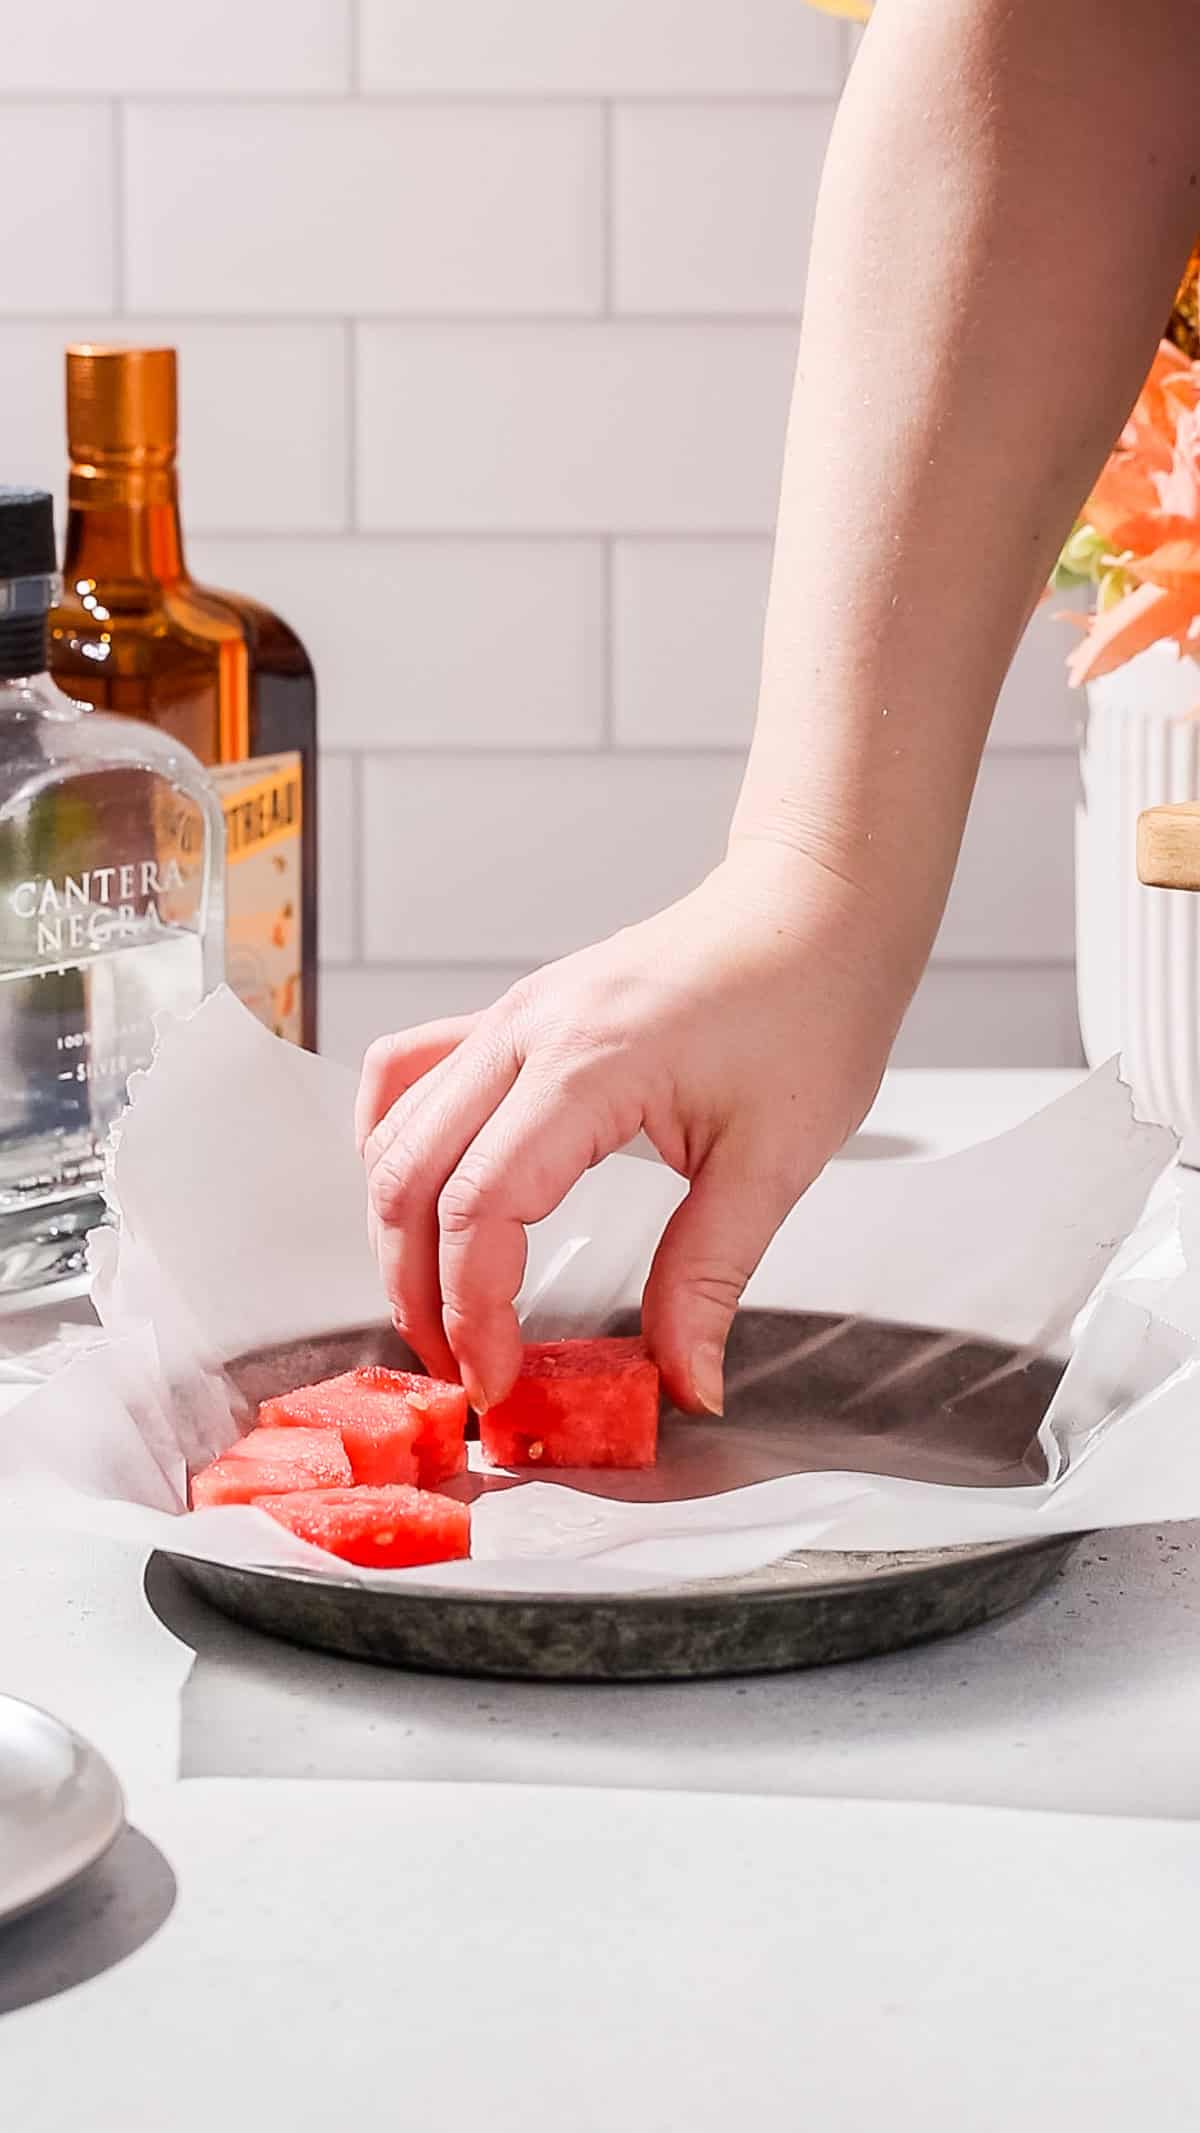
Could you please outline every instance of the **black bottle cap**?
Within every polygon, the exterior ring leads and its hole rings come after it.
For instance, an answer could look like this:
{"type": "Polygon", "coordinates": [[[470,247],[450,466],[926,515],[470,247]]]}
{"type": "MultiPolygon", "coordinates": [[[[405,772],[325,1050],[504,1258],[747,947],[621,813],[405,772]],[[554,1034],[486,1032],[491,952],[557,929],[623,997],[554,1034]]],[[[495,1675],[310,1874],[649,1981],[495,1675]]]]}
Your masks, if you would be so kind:
{"type": "Polygon", "coordinates": [[[0,486],[0,581],[24,578],[52,577],[58,569],[55,540],[53,499],[48,491],[0,486]]]}

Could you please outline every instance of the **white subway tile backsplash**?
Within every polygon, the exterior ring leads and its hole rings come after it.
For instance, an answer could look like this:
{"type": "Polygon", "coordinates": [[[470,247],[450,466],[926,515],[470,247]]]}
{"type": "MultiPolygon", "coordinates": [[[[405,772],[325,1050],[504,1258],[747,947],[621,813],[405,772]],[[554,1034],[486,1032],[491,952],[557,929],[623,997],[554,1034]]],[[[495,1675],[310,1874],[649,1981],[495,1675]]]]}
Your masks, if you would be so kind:
{"type": "Polygon", "coordinates": [[[48,488],[59,498],[59,516],[66,485],[66,458],[64,349],[68,340],[80,338],[107,338],[104,322],[93,318],[86,330],[77,333],[73,324],[15,324],[0,317],[0,480],[7,484],[48,488]]]}
{"type": "Polygon", "coordinates": [[[984,964],[996,962],[1069,963],[1073,954],[1073,813],[1078,787],[1078,766],[1073,755],[988,753],[985,759],[968,820],[958,871],[935,949],[936,959],[984,964]]]}
{"type": "MultiPolygon", "coordinates": [[[[770,541],[634,541],[615,543],[613,574],[613,656],[616,738],[626,747],[746,747],[750,742],[757,697],[771,550],[770,541]]],[[[1076,638],[1058,615],[1063,603],[1057,596],[1031,621],[1000,695],[989,744],[993,750],[1038,749],[1060,752],[1074,748],[1082,700],[1067,687],[1065,657],[1076,638]]]]}
{"type": "Polygon", "coordinates": [[[577,106],[439,106],[345,103],[322,106],[252,103],[218,106],[159,103],[133,106],[127,115],[128,303],[135,310],[232,313],[595,312],[602,302],[605,238],[603,119],[597,109],[577,106]]]}
{"type": "Polygon", "coordinates": [[[966,1068],[1078,1067],[1084,1063],[1076,1013],[1074,972],[1069,964],[978,969],[933,965],[922,980],[898,1038],[892,1059],[896,1066],[966,1068]]]}
{"type": "Polygon", "coordinates": [[[38,5],[14,5],[6,8],[3,39],[3,86],[5,95],[78,92],[92,96],[182,92],[190,95],[336,92],[348,85],[352,0],[244,0],[186,0],[186,5],[164,5],[162,0],[105,0],[102,9],[73,0],[38,0],[38,5]]]}
{"type": "Polygon", "coordinates": [[[794,354],[794,333],[785,326],[596,325],[364,326],[360,333],[358,472],[362,523],[370,529],[467,531],[768,531],[773,521],[794,354]]]}
{"type": "Polygon", "coordinates": [[[319,947],[322,963],[334,965],[353,961],[356,945],[357,858],[361,832],[357,818],[356,765],[351,757],[323,752],[320,760],[318,791],[319,881],[319,947]]]}
{"type": "Polygon", "coordinates": [[[839,28],[792,0],[586,0],[586,6],[560,0],[441,0],[363,0],[363,80],[368,91],[505,94],[534,90],[547,93],[712,95],[834,93],[841,84],[842,52],[839,28]]]}
{"type": "MultiPolygon", "coordinates": [[[[895,1066],[969,1068],[1075,1067],[1084,1063],[1076,1018],[1074,973],[1069,965],[988,968],[933,965],[922,980],[897,1041],[892,1060],[895,1066]]],[[[524,973],[524,965],[502,967],[350,968],[328,970],[321,975],[321,1050],[351,1066],[358,1066],[368,1044],[379,1034],[488,1006],[524,973]]]]}
{"type": "MultiPolygon", "coordinates": [[[[925,973],[896,1041],[889,1064],[899,1068],[987,1069],[1076,1068],[1086,1065],[1079,1035],[1074,967],[1068,965],[978,968],[933,964],[925,973]]],[[[358,1067],[368,1045],[379,1035],[450,1015],[468,1014],[491,1004],[525,973],[523,966],[452,966],[426,968],[326,968],[321,975],[320,1049],[348,1066],[358,1067]]]]}
{"type": "MultiPolygon", "coordinates": [[[[436,0],[187,0],[107,0],[81,34],[78,0],[42,0],[5,23],[0,88],[0,192],[7,203],[0,324],[0,480],[64,486],[62,351],[69,339],[167,341],[180,348],[184,514],[196,576],[259,596],[292,620],[313,651],[320,685],[323,1043],[352,1066],[379,1031],[489,1004],[526,969],[657,909],[697,880],[722,850],[755,708],[776,496],[813,205],[849,41],[843,27],[798,0],[436,0]]],[[[1079,699],[1065,689],[1065,597],[1037,614],[1005,684],[936,955],[899,1036],[901,1064],[1076,1064],[1070,854],[1079,699]]]]}
{"type": "Polygon", "coordinates": [[[532,963],[555,957],[652,912],[693,886],[721,855],[737,786],[737,766],[718,759],[596,758],[418,761],[368,756],[365,772],[365,945],[367,961],[532,963]]]}
{"type": "Polygon", "coordinates": [[[336,530],[345,523],[346,467],[344,334],[335,325],[223,325],[166,319],[129,321],[93,316],[53,324],[0,321],[0,461],[6,481],[38,483],[61,490],[66,456],[63,404],[63,350],[70,340],[172,344],[180,351],[181,477],[186,527],[191,530],[336,530]]]}
{"type": "MultiPolygon", "coordinates": [[[[330,325],[194,325],[189,322],[171,326],[167,335],[179,347],[182,454],[189,496],[188,523],[196,533],[209,529],[332,530],[345,524],[347,467],[345,335],[330,325]]],[[[151,337],[140,321],[133,329],[133,338],[151,337]]]]}
{"type": "Polygon", "coordinates": [[[352,1067],[358,1067],[366,1048],[377,1036],[448,1016],[471,1013],[494,1003],[524,971],[520,966],[342,969],[323,971],[321,980],[320,1043],[322,1051],[352,1067]]]}
{"type": "Polygon", "coordinates": [[[112,308],[115,298],[114,233],[114,116],[109,106],[79,102],[43,105],[8,103],[0,107],[0,199],[4,200],[3,265],[3,304],[6,311],[45,311],[112,308]]]}
{"type": "Polygon", "coordinates": [[[193,542],[191,566],[206,582],[229,585],[264,600],[294,623],[318,666],[322,734],[330,748],[582,748],[600,743],[605,725],[605,558],[601,543],[583,542],[344,540],[193,542]]]}
{"type": "Polygon", "coordinates": [[[618,541],[613,558],[613,676],[616,740],[625,748],[746,747],[750,740],[757,699],[762,633],[771,558],[770,540],[618,541]]]}
{"type": "MultiPolygon", "coordinates": [[[[694,883],[720,855],[741,772],[738,759],[646,756],[450,761],[369,757],[365,764],[366,960],[456,962],[544,960],[652,912],[694,883]]],[[[1000,755],[987,758],[969,820],[960,867],[934,954],[940,962],[1069,962],[1072,953],[1071,816],[1077,771],[1071,757],[1000,755]]]]}
{"type": "Polygon", "coordinates": [[[638,104],[619,107],[614,120],[614,308],[635,313],[762,314],[800,312],[819,181],[835,107],[829,104],[638,104]]]}

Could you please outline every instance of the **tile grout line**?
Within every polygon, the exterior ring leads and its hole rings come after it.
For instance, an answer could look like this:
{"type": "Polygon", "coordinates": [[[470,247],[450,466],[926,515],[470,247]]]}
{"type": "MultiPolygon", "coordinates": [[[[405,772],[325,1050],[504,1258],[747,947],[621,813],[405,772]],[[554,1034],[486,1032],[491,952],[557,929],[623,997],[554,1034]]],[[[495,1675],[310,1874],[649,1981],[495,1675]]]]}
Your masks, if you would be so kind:
{"type": "Polygon", "coordinates": [[[353,951],[352,961],[366,960],[366,941],[365,790],[366,758],[361,752],[350,755],[351,817],[352,846],[350,858],[351,936],[353,951]]]}
{"type": "Polygon", "coordinates": [[[616,749],[615,656],[616,649],[615,578],[615,541],[609,538],[604,541],[602,568],[604,616],[604,638],[602,652],[602,743],[605,750],[610,752],[616,749]]]}
{"type": "Polygon", "coordinates": [[[610,101],[603,106],[601,144],[603,211],[604,215],[602,273],[601,316],[611,318],[614,312],[616,231],[615,166],[615,105],[610,101]]]}
{"type": "Polygon", "coordinates": [[[121,98],[113,98],[111,106],[110,177],[112,188],[112,266],[113,316],[118,317],[125,311],[127,300],[126,277],[126,243],[127,239],[125,145],[125,111],[121,98]]]}
{"type": "Polygon", "coordinates": [[[935,951],[926,967],[950,975],[981,973],[994,973],[1016,975],[1027,972],[1060,971],[1073,972],[1076,966],[1074,957],[1069,955],[1054,956],[1042,959],[1011,957],[993,959],[954,957],[939,957],[935,951]]]}
{"type": "Polygon", "coordinates": [[[355,319],[347,317],[343,321],[343,420],[344,424],[346,533],[353,536],[358,533],[358,345],[355,319]]]}
{"type": "MultiPolygon", "coordinates": [[[[602,90],[564,89],[560,91],[531,89],[375,91],[342,87],[325,90],[259,90],[231,88],[204,90],[130,90],[122,92],[125,102],[149,108],[273,107],[302,110],[360,103],[382,109],[562,109],[592,110],[616,101],[642,107],[670,109],[686,106],[718,111],[759,106],[808,108],[837,104],[841,86],[836,82],[825,88],[780,90],[740,90],[730,94],[713,91],[638,90],[610,86],[602,90]]],[[[86,90],[5,92],[0,88],[0,114],[6,109],[93,107],[95,99],[86,90]]],[[[354,42],[347,57],[356,69],[362,60],[354,42]]]]}
{"type": "MultiPolygon", "coordinates": [[[[451,310],[447,309],[375,311],[365,307],[353,314],[357,325],[402,332],[413,329],[455,332],[466,330],[484,334],[500,329],[567,328],[590,332],[608,325],[650,330],[759,331],[797,333],[802,312],[717,310],[709,311],[621,309],[603,317],[594,309],[451,310]]],[[[192,310],[158,304],[140,307],[126,314],[137,323],[160,319],[174,323],[232,330],[273,328],[322,330],[344,322],[345,313],[276,308],[230,312],[218,306],[192,310]]],[[[78,315],[78,307],[57,309],[5,309],[0,316],[0,331],[9,326],[55,325],[78,315]]]]}
{"type": "Polygon", "coordinates": [[[195,540],[296,544],[335,540],[372,544],[478,545],[513,544],[535,547],[551,545],[601,545],[609,539],[648,544],[771,545],[772,529],[735,528],[723,529],[599,527],[584,529],[538,524],[528,528],[497,526],[385,527],[304,527],[263,524],[219,527],[200,523],[189,527],[195,540]]]}
{"type": "Polygon", "coordinates": [[[346,0],[347,10],[346,30],[347,46],[347,70],[348,90],[351,97],[361,97],[363,91],[362,74],[362,24],[360,0],[346,0]]]}

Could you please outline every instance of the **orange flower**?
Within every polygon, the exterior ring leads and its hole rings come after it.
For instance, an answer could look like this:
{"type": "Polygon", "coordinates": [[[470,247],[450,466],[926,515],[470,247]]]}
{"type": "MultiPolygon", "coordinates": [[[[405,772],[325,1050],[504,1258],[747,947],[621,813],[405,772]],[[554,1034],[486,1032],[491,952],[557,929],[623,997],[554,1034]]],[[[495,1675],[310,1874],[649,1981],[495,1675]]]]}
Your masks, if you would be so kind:
{"type": "MultiPolygon", "coordinates": [[[[1156,511],[1147,511],[1115,525],[1110,540],[1112,554],[1121,559],[1121,568],[1136,577],[1165,583],[1157,567],[1151,567],[1167,548],[1180,552],[1192,548],[1200,549],[1200,518],[1189,514],[1172,514],[1156,511]]],[[[1175,569],[1182,568],[1177,557],[1172,557],[1171,564],[1175,569]]]]}
{"type": "Polygon", "coordinates": [[[1181,407],[1194,406],[1198,393],[1194,374],[1196,367],[1169,341],[1160,342],[1149,374],[1122,434],[1117,450],[1136,452],[1148,466],[1166,469],[1170,467],[1176,424],[1181,407]]]}
{"type": "Polygon", "coordinates": [[[1170,469],[1165,475],[1155,478],[1160,508],[1164,514],[1192,523],[1193,533],[1200,525],[1200,408],[1194,404],[1181,412],[1177,425],[1170,469]]]}
{"type": "Polygon", "coordinates": [[[1086,639],[1069,655],[1068,670],[1074,686],[1109,672],[1157,641],[1170,641],[1186,652],[1200,647],[1200,361],[1189,360],[1173,343],[1164,341],[1123,431],[1084,508],[1080,524],[1063,554],[1059,583],[1089,579],[1099,587],[1097,611],[1088,622],[1086,639]]]}
{"type": "Polygon", "coordinates": [[[1131,455],[1125,455],[1118,449],[1106,464],[1084,508],[1083,520],[1105,538],[1116,553],[1123,544],[1116,536],[1125,525],[1149,517],[1158,506],[1158,495],[1149,471],[1131,455]]]}
{"type": "Polygon", "coordinates": [[[1197,615],[1197,600],[1154,584],[1141,584],[1105,613],[1093,618],[1087,637],[1068,657],[1068,671],[1071,684],[1075,687],[1112,671],[1156,642],[1169,639],[1182,646],[1197,615]]]}
{"type": "Polygon", "coordinates": [[[1177,526],[1183,531],[1168,536],[1150,554],[1130,558],[1125,567],[1138,582],[1154,584],[1183,597],[1191,597],[1200,612],[1200,529],[1194,521],[1164,521],[1164,527],[1177,526]]]}

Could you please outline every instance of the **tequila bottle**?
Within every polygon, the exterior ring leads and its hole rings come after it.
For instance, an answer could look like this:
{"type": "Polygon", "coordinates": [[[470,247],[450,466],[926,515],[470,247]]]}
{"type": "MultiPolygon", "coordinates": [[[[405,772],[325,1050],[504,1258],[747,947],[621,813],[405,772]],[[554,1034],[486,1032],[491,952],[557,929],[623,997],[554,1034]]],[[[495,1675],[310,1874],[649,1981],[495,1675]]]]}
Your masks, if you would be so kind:
{"type": "Polygon", "coordinates": [[[125,1101],[129,1074],[150,1061],[158,1011],[189,1012],[222,975],[224,838],[221,808],[200,763],[180,742],[131,719],[97,713],[63,695],[46,672],[48,614],[58,595],[52,499],[44,492],[0,489],[0,1302],[80,1273],[86,1232],[103,1219],[104,1142],[125,1101]]]}

